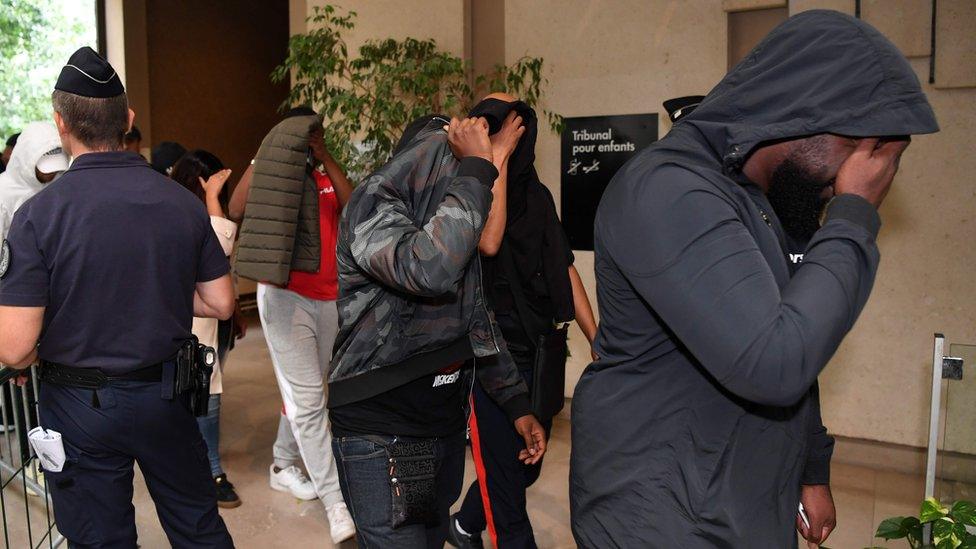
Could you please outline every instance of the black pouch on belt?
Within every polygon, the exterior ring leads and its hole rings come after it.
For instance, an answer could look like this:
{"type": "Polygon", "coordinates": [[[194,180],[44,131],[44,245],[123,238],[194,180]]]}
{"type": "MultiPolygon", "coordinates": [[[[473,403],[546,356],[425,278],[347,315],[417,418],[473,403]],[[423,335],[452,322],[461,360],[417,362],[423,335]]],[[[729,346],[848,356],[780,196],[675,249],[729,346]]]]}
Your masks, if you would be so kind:
{"type": "Polygon", "coordinates": [[[196,352],[199,345],[196,336],[191,336],[182,343],[177,353],[176,362],[176,376],[174,384],[174,390],[177,395],[184,395],[192,389],[193,377],[193,370],[196,365],[196,352]]]}
{"type": "Polygon", "coordinates": [[[438,522],[435,479],[436,475],[435,438],[416,441],[402,441],[395,439],[385,447],[389,458],[389,470],[392,499],[392,528],[415,524],[431,525],[438,522]]]}

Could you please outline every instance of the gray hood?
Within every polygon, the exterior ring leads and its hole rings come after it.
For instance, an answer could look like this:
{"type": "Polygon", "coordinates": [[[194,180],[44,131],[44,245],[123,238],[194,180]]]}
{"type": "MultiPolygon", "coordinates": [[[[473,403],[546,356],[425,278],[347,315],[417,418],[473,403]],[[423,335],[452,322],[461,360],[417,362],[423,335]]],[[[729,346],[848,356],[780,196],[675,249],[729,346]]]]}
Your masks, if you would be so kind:
{"type": "MultiPolygon", "coordinates": [[[[0,192],[5,196],[8,191],[15,190],[19,193],[26,193],[31,195],[41,190],[46,185],[37,180],[35,170],[40,159],[48,153],[61,150],[61,142],[56,128],[52,122],[32,122],[25,127],[11,155],[10,161],[5,171],[0,176],[0,192]]],[[[58,152],[63,156],[64,152],[58,152]]]]}
{"type": "Polygon", "coordinates": [[[938,132],[939,126],[912,67],[898,49],[877,30],[860,20],[835,11],[813,10],[792,17],[775,29],[709,93],[702,103],[676,127],[695,128],[703,134],[727,173],[738,169],[752,150],[761,142],[824,133],[858,137],[925,134],[938,132]]]}

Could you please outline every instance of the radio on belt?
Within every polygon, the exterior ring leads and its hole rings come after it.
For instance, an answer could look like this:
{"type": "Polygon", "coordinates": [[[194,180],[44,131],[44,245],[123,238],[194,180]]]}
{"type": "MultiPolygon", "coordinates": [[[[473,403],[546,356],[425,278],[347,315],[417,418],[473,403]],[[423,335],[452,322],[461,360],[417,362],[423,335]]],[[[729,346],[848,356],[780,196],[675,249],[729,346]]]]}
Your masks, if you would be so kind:
{"type": "Polygon", "coordinates": [[[181,345],[178,353],[176,363],[175,393],[179,395],[187,395],[189,407],[194,416],[199,417],[205,416],[207,412],[210,389],[210,380],[216,361],[216,351],[212,347],[200,344],[196,336],[192,336],[181,345]]]}

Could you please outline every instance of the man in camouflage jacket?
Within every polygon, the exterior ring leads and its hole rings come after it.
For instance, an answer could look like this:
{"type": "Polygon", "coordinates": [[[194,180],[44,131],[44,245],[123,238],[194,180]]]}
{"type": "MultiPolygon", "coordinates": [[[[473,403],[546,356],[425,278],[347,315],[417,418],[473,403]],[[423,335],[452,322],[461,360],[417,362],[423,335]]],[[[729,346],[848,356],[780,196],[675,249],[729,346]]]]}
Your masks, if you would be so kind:
{"type": "Polygon", "coordinates": [[[423,538],[443,545],[448,509],[460,492],[463,467],[464,406],[469,369],[459,365],[472,365],[480,383],[503,408],[527,443],[519,457],[530,464],[538,461],[546,449],[544,431],[530,411],[529,395],[483,297],[478,243],[493,200],[491,190],[498,173],[492,162],[492,146],[484,119],[451,120],[429,116],[414,137],[405,137],[393,159],[358,185],[344,211],[337,247],[340,326],[329,376],[329,404],[337,463],[344,479],[343,491],[357,524],[360,546],[424,546],[423,538]],[[386,506],[370,501],[373,486],[362,479],[375,469],[351,471],[399,441],[407,439],[436,440],[438,445],[438,512],[442,519],[437,527],[390,529],[389,487],[385,489],[386,506]]]}

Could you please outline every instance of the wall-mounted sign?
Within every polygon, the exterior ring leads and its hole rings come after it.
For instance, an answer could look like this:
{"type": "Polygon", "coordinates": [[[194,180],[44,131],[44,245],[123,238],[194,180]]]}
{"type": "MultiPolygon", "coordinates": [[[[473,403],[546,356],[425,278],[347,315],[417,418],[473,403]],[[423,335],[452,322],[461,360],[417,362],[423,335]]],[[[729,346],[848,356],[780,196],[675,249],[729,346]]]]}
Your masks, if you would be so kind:
{"type": "Polygon", "coordinates": [[[592,250],[595,213],[605,188],[618,169],[636,153],[657,140],[658,132],[658,114],[635,114],[625,115],[564,118],[565,128],[561,137],[561,214],[563,226],[573,249],[582,250],[592,250]]]}

